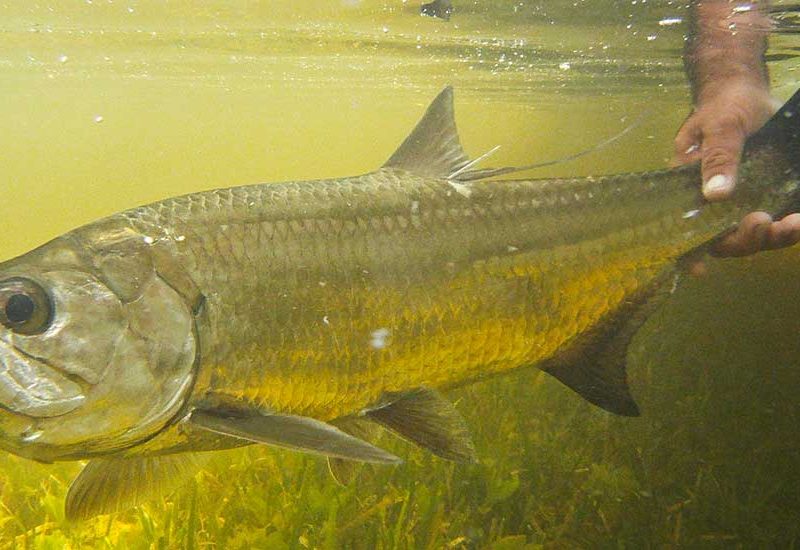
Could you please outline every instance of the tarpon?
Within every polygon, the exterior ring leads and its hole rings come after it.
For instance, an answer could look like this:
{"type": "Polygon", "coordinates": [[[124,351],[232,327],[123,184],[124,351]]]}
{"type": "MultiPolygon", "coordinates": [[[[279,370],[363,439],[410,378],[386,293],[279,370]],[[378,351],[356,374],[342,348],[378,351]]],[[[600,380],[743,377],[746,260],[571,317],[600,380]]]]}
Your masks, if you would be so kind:
{"type": "Polygon", "coordinates": [[[412,133],[379,170],[357,177],[243,186],[190,194],[131,209],[76,229],[0,266],[0,446],[15,454],[42,462],[90,460],[68,491],[67,517],[80,518],[121,510],[167,492],[191,474],[190,454],[260,442],[327,456],[334,476],[345,482],[354,462],[394,463],[400,459],[368,441],[372,426],[381,426],[446,459],[475,461],[475,452],[463,419],[439,391],[526,366],[538,366],[593,403],[613,413],[634,416],[640,413],[626,385],[625,350],[636,329],[674,288],[685,260],[700,254],[747,213],[758,208],[780,216],[800,206],[800,91],[747,143],[733,200],[707,204],[699,191],[700,170],[697,165],[645,173],[566,179],[498,179],[506,170],[479,169],[463,152],[454,123],[452,90],[448,87],[436,98],[412,133]]]}

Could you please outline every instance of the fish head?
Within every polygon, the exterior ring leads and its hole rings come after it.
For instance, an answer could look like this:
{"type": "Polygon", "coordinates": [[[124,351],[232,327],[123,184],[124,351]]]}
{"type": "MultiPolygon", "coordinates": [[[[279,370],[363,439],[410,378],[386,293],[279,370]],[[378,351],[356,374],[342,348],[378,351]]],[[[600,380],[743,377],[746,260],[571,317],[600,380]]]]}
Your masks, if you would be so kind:
{"type": "Polygon", "coordinates": [[[102,223],[69,233],[25,255],[0,264],[0,447],[13,453],[44,462],[85,458],[115,452],[149,439],[175,419],[191,389],[197,352],[195,317],[191,304],[154,269],[152,241],[119,223],[102,223]]]}

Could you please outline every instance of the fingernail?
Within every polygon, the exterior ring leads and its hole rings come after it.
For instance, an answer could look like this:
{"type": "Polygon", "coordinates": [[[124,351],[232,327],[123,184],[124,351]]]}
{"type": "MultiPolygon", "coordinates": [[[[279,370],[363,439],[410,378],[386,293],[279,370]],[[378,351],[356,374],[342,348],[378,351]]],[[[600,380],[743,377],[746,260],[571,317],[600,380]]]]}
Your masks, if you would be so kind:
{"type": "Polygon", "coordinates": [[[706,181],[703,187],[703,192],[706,196],[711,195],[719,195],[726,194],[730,191],[732,184],[732,180],[729,176],[723,175],[716,175],[706,181]]]}

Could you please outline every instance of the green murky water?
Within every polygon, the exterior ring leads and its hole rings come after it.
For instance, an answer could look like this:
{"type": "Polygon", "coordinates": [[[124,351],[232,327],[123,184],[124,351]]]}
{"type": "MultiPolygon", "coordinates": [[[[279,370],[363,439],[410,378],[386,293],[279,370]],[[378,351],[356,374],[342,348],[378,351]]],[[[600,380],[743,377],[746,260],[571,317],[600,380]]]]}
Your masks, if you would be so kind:
{"type": "MultiPolygon", "coordinates": [[[[403,139],[431,98],[446,84],[455,85],[458,121],[467,152],[475,156],[501,144],[492,164],[522,164],[565,156],[595,145],[647,112],[643,124],[604,151],[540,171],[541,176],[594,174],[657,168],[669,163],[672,137],[688,111],[688,93],[680,60],[686,13],[681,3],[666,1],[455,2],[457,12],[449,22],[420,17],[417,1],[179,2],[87,0],[82,2],[0,2],[0,258],[9,258],[83,223],[124,208],[176,194],[237,184],[355,174],[378,167],[403,139]]],[[[365,468],[354,485],[342,488],[330,480],[323,461],[287,452],[257,448],[219,453],[193,482],[167,500],[73,526],[63,520],[62,501],[78,464],[39,465],[9,455],[0,456],[0,545],[36,548],[297,548],[371,548],[706,547],[797,546],[800,535],[800,285],[800,250],[795,249],[744,260],[715,262],[707,279],[690,281],[637,337],[630,355],[630,382],[644,413],[640,419],[613,419],[534,370],[527,370],[456,392],[459,407],[471,425],[482,462],[474,466],[454,466],[387,439],[383,445],[408,459],[400,468],[365,468]]],[[[787,34],[771,40],[770,66],[775,94],[783,100],[799,87],[797,54],[800,40],[787,34]]]]}

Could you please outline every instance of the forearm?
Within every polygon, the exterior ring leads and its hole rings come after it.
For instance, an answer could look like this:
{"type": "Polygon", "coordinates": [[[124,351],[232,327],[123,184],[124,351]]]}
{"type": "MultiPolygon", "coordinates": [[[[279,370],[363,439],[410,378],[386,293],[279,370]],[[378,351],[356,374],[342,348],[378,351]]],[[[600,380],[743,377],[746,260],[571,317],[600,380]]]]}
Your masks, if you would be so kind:
{"type": "Polygon", "coordinates": [[[712,96],[733,83],[764,89],[769,89],[769,80],[764,57],[767,46],[767,35],[771,27],[767,0],[741,1],[715,0],[695,0],[690,6],[692,23],[686,45],[684,60],[692,90],[694,105],[701,104],[708,96],[712,96]]]}

